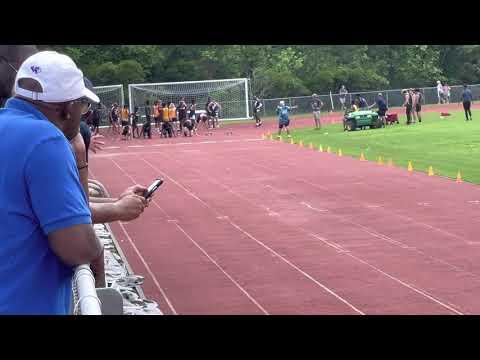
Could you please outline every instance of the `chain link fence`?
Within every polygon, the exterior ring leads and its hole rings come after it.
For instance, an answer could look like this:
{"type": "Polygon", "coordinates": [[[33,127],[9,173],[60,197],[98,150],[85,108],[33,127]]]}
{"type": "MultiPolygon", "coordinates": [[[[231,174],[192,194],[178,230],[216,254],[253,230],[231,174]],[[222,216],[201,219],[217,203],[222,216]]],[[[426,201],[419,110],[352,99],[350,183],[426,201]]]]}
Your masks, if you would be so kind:
{"type": "MultiPolygon", "coordinates": [[[[393,89],[389,90],[380,90],[364,92],[352,92],[345,95],[345,106],[349,108],[356,95],[363,96],[369,105],[374,103],[379,93],[382,93],[387,102],[388,108],[402,107],[404,102],[404,97],[402,94],[402,89],[393,89]]],[[[262,115],[265,117],[275,116],[277,106],[281,100],[285,101],[285,105],[298,106],[297,114],[312,112],[311,106],[312,96],[303,96],[301,97],[291,97],[262,99],[263,104],[262,115]]],[[[324,104],[321,111],[342,111],[342,104],[339,94],[330,94],[326,95],[318,95],[319,98],[324,104]]],[[[438,104],[439,100],[436,87],[419,88],[423,95],[423,105],[429,105],[438,104]]],[[[463,85],[450,87],[450,103],[458,103],[462,101],[461,96],[463,89],[463,85]]],[[[480,84],[469,85],[474,99],[480,98],[480,84]]],[[[250,108],[253,109],[253,99],[250,104],[250,108]]]]}

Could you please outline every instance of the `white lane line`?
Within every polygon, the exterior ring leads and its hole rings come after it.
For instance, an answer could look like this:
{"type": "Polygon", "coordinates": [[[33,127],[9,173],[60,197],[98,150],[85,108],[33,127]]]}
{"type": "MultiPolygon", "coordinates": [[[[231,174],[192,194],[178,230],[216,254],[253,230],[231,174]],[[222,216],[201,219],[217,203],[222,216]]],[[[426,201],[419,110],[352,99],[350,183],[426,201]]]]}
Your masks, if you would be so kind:
{"type": "Polygon", "coordinates": [[[138,249],[135,245],[125,228],[122,222],[118,222],[125,235],[139,258],[145,267],[147,271],[153,280],[154,283],[157,288],[160,292],[174,315],[178,315],[178,314],[171,302],[168,298],[166,294],[160,285],[155,275],[150,268],[148,264],[143,257],[138,249]]]}
{"type": "MultiPolygon", "coordinates": [[[[453,312],[462,315],[463,313],[453,308],[454,305],[450,306],[431,295],[427,292],[403,281],[385,272],[364,260],[352,255],[350,251],[343,248],[339,245],[328,241],[324,238],[308,231],[300,227],[295,227],[307,234],[323,242],[332,247],[339,252],[344,254],[366,265],[385,276],[427,298],[453,312]]],[[[360,224],[345,219],[336,215],[332,216],[340,218],[343,220],[358,226],[370,235],[394,244],[402,248],[411,249],[418,252],[415,248],[410,247],[383,234],[378,233],[375,231],[370,231],[370,229],[360,224]]],[[[207,176],[210,182],[219,184],[230,192],[258,207],[265,208],[264,206],[258,205],[252,201],[236,192],[225,184],[216,182],[207,176]]],[[[308,203],[302,202],[301,204],[313,209],[316,209],[308,203]]],[[[266,185],[266,187],[278,192],[279,191],[275,189],[270,185],[266,185]]],[[[205,176],[198,171],[195,171],[199,174],[205,176]]]]}
{"type": "MultiPolygon", "coordinates": [[[[248,299],[254,303],[265,315],[270,315],[252,296],[219,265],[189,234],[179,225],[177,220],[167,221],[173,223],[194,245],[216,266],[239,290],[246,295],[248,299]]],[[[135,179],[131,176],[121,167],[113,160],[112,161],[134,184],[136,183],[135,179]]],[[[128,234],[126,234],[137,253],[144,263],[147,268],[147,272],[151,273],[148,266],[141,256],[140,252],[136,248],[132,241],[128,236],[128,234]]],[[[166,211],[161,207],[158,204],[153,198],[152,200],[153,204],[158,208],[168,217],[170,217],[166,211]]],[[[164,293],[158,284],[158,286],[163,295],[164,293]]],[[[168,301],[165,294],[164,298],[168,301]]]]}
{"type": "Polygon", "coordinates": [[[148,146],[153,146],[157,147],[166,146],[168,147],[173,146],[187,145],[208,144],[219,144],[230,143],[243,142],[264,141],[261,139],[256,138],[252,138],[250,139],[246,139],[224,140],[211,140],[207,141],[189,142],[167,143],[153,144],[148,146]]]}
{"type": "Polygon", "coordinates": [[[175,224],[180,231],[206,256],[232,283],[236,285],[238,289],[242,292],[266,315],[270,315],[251,295],[234,279],[203,249],[182,227],[177,224],[175,224]]]}
{"type": "Polygon", "coordinates": [[[398,283],[425,297],[445,308],[458,315],[464,315],[463,313],[448,305],[427,292],[427,291],[418,288],[413,285],[409,284],[390,274],[380,269],[366,261],[354,255],[349,251],[342,248],[337,245],[330,242],[326,239],[310,232],[309,234],[313,237],[321,241],[331,247],[342,252],[346,255],[362,263],[385,276],[398,283]]]}
{"type": "Polygon", "coordinates": [[[305,202],[302,202],[299,204],[303,205],[308,208],[317,212],[328,212],[328,210],[324,209],[319,209],[312,206],[312,205],[305,202]]]}
{"type": "Polygon", "coordinates": [[[129,145],[128,148],[143,148],[146,146],[144,145],[129,145]]]}
{"type": "MultiPolygon", "coordinates": [[[[233,222],[231,220],[227,219],[231,226],[235,228],[242,233],[279,258],[291,267],[313,282],[327,292],[346,305],[359,314],[365,315],[363,312],[350,303],[345,299],[301,269],[293,263],[280,254],[275,251],[259,240],[244,230],[239,226],[233,222]]],[[[188,194],[196,199],[213,212],[217,214],[217,216],[222,216],[214,208],[199,198],[194,194],[174,179],[164,173],[163,175],[188,194]]],[[[161,173],[163,172],[152,165],[148,160],[141,159],[154,170],[161,173]]]]}

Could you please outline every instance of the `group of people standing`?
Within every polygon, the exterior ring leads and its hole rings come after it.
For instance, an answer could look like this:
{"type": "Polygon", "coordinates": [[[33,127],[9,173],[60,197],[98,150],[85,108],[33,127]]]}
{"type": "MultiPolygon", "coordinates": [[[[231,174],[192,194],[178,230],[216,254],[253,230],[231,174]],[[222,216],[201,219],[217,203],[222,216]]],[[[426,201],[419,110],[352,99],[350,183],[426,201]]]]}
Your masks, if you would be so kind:
{"type": "Polygon", "coordinates": [[[419,122],[423,121],[422,120],[421,116],[422,104],[424,100],[422,92],[417,88],[413,89],[411,88],[402,90],[402,94],[404,95],[404,101],[403,105],[405,108],[407,120],[406,124],[409,125],[413,123],[419,122]]]}
{"type": "Polygon", "coordinates": [[[131,114],[127,104],[121,109],[115,102],[112,106],[109,112],[110,133],[119,134],[121,129],[122,139],[127,140],[134,138],[152,138],[152,130],[151,125],[153,120],[154,126],[160,137],[169,138],[176,137],[180,135],[189,136],[198,135],[197,130],[202,124],[204,129],[213,129],[219,127],[219,113],[221,108],[218,102],[209,97],[205,106],[205,111],[197,112],[197,107],[196,100],[193,98],[188,106],[183,96],[177,105],[173,101],[163,102],[160,100],[155,100],[152,107],[148,99],[144,105],[144,116],[140,115],[138,106],[134,106],[134,110],[131,114]],[[140,125],[141,117],[145,120],[140,125]]]}

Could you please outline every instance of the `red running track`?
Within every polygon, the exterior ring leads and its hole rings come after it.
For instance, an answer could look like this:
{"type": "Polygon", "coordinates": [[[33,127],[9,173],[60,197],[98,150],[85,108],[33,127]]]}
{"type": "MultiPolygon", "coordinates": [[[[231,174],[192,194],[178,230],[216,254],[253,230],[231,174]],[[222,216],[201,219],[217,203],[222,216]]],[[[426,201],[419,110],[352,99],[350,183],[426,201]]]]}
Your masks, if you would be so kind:
{"type": "Polygon", "coordinates": [[[156,300],[165,314],[477,314],[480,310],[480,242],[474,234],[479,225],[480,187],[418,173],[410,174],[405,170],[314,151],[285,143],[262,141],[259,135],[266,130],[243,126],[234,126],[233,135],[227,136],[222,128],[209,137],[117,141],[108,140],[107,149],[90,160],[91,174],[104,183],[114,196],[133,183],[149,184],[158,174],[166,179],[165,183],[141,218],[131,222],[112,224],[112,228],[135,273],[144,274],[146,278],[144,288],[146,295],[156,300]]]}

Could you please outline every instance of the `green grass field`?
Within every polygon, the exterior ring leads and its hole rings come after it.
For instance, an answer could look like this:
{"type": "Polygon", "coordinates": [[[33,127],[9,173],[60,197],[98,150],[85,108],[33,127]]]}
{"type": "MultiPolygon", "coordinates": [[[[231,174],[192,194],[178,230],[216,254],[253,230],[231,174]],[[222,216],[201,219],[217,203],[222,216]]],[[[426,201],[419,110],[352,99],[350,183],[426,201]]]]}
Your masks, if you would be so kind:
{"type": "Polygon", "coordinates": [[[410,160],[415,171],[427,172],[429,166],[433,166],[434,174],[455,178],[460,169],[463,180],[480,184],[480,110],[473,110],[473,121],[465,122],[463,111],[451,112],[451,116],[441,119],[438,112],[427,112],[423,114],[422,122],[409,126],[405,126],[405,116],[400,116],[400,123],[386,128],[376,129],[359,130],[352,132],[344,132],[342,124],[326,125],[320,130],[309,128],[293,129],[292,134],[295,144],[302,140],[306,147],[311,143],[318,149],[321,144],[325,149],[328,145],[334,153],[341,149],[344,156],[350,156],[358,158],[363,151],[366,160],[375,161],[381,156],[386,164],[390,158],[395,166],[407,168],[410,160]]]}

